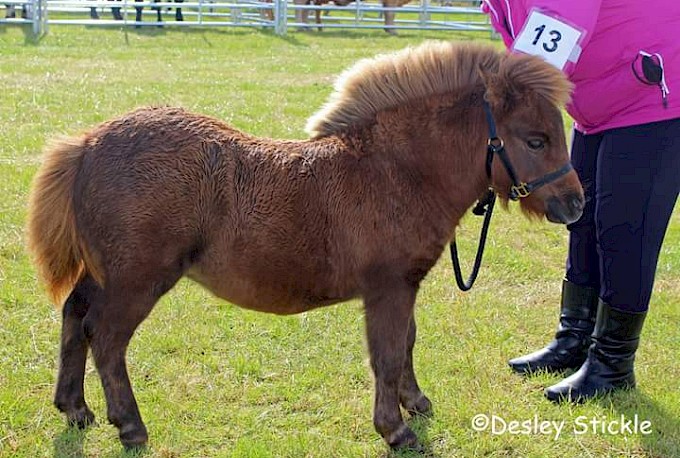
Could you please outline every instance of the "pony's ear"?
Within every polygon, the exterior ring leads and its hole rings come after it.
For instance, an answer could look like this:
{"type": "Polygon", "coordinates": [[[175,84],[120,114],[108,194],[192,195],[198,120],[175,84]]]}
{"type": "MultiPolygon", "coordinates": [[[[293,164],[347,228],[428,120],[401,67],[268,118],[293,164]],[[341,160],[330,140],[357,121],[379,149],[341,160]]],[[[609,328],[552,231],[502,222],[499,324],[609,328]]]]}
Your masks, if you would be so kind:
{"type": "Polygon", "coordinates": [[[477,70],[483,82],[485,89],[484,98],[491,106],[501,111],[506,112],[511,111],[518,99],[518,91],[513,86],[507,78],[503,78],[500,74],[491,72],[480,65],[477,70]]]}

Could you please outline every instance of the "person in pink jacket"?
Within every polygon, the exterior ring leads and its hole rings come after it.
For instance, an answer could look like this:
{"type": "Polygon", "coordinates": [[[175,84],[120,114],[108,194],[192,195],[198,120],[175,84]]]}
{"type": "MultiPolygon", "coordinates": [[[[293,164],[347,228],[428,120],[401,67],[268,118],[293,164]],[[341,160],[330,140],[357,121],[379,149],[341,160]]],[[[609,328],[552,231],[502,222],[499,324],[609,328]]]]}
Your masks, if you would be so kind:
{"type": "Polygon", "coordinates": [[[575,373],[544,391],[552,401],[581,401],[599,394],[635,386],[634,360],[652,291],[658,257],[667,227],[680,190],[680,38],[680,0],[658,0],[652,3],[633,0],[482,0],[482,8],[510,51],[538,55],[562,70],[576,86],[567,110],[574,120],[571,159],[586,191],[586,207],[580,220],[568,226],[569,244],[558,329],[554,339],[545,348],[509,361],[513,370],[525,374],[540,370],[558,372],[575,368],[575,373]]]}

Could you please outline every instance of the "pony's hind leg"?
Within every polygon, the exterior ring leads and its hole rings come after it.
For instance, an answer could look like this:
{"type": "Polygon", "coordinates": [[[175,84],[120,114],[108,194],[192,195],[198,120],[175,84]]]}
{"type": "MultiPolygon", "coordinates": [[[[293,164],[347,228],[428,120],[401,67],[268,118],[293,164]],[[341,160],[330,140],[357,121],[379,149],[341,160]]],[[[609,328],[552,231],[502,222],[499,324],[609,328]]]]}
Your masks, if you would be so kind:
{"type": "Polygon", "coordinates": [[[413,365],[413,357],[412,355],[416,337],[416,325],[414,317],[411,316],[408,329],[406,354],[399,387],[399,396],[401,405],[410,413],[421,414],[430,414],[432,406],[430,401],[419,388],[416,378],[413,365]]]}
{"type": "Polygon", "coordinates": [[[120,441],[127,448],[144,446],[149,438],[140,414],[131,386],[126,365],[126,352],[128,344],[137,327],[148,315],[159,298],[173,286],[181,276],[180,272],[161,274],[149,276],[137,271],[134,279],[129,278],[123,281],[107,278],[105,299],[91,306],[84,320],[84,327],[102,383],[107,405],[107,416],[109,421],[118,428],[120,441]]]}
{"type": "Polygon", "coordinates": [[[375,378],[374,426],[392,448],[419,448],[417,437],[409,427],[404,423],[399,406],[399,386],[405,361],[409,323],[413,309],[416,291],[414,287],[402,284],[384,284],[365,297],[366,329],[371,365],[375,378]]]}
{"type": "Polygon", "coordinates": [[[85,402],[83,385],[88,345],[83,329],[83,319],[88,311],[89,305],[101,291],[99,287],[90,276],[85,276],[75,287],[67,299],[63,307],[63,313],[60,356],[60,364],[54,402],[56,407],[66,414],[69,424],[82,428],[94,422],[94,415],[90,410],[85,402]]]}

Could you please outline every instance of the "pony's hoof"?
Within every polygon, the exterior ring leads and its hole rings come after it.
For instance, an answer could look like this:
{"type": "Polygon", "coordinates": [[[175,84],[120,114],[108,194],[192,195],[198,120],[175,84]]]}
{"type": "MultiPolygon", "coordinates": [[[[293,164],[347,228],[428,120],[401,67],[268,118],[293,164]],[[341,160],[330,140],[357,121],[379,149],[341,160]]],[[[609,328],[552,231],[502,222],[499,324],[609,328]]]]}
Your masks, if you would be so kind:
{"type": "Polygon", "coordinates": [[[410,414],[413,415],[430,416],[432,413],[432,403],[424,394],[420,393],[415,401],[407,401],[402,398],[401,404],[406,411],[410,414]]]}
{"type": "Polygon", "coordinates": [[[96,424],[95,419],[95,415],[87,406],[83,406],[74,412],[67,415],[67,421],[69,426],[78,428],[79,429],[84,429],[88,427],[96,424]]]}
{"type": "Polygon", "coordinates": [[[120,441],[125,449],[127,450],[144,449],[148,441],[148,435],[145,427],[132,424],[128,427],[124,427],[119,430],[119,437],[120,441]]]}
{"type": "Polygon", "coordinates": [[[404,424],[401,428],[391,435],[388,441],[390,448],[394,450],[404,451],[405,450],[421,452],[425,449],[420,444],[416,435],[409,427],[404,424]]]}
{"type": "Polygon", "coordinates": [[[430,400],[425,395],[421,395],[421,396],[411,408],[407,409],[408,413],[425,416],[430,416],[432,413],[432,404],[430,400]]]}

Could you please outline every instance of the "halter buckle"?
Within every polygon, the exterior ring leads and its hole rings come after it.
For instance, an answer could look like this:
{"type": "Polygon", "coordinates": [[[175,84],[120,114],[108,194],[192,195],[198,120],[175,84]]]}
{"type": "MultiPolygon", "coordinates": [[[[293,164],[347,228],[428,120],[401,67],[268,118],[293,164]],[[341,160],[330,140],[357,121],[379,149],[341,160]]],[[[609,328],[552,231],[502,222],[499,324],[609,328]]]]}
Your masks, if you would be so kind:
{"type": "Polygon", "coordinates": [[[516,200],[520,198],[524,198],[529,196],[531,194],[531,190],[528,188],[528,184],[524,182],[521,182],[517,185],[511,186],[511,191],[510,196],[512,200],[516,200]]]}

